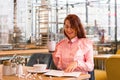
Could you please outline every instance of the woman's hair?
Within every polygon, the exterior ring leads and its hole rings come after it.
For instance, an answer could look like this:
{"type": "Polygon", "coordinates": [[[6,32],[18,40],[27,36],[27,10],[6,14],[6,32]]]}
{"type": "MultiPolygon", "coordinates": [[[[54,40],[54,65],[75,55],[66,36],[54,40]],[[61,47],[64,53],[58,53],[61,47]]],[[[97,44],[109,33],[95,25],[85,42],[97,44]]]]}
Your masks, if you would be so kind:
{"type": "MultiPolygon", "coordinates": [[[[79,17],[77,15],[73,14],[69,14],[65,19],[64,21],[64,25],[65,25],[65,21],[68,20],[70,22],[71,28],[76,30],[77,34],[77,37],[80,38],[86,38],[85,31],[79,17]]],[[[65,32],[64,30],[64,32],[65,36],[69,38],[65,32]]]]}

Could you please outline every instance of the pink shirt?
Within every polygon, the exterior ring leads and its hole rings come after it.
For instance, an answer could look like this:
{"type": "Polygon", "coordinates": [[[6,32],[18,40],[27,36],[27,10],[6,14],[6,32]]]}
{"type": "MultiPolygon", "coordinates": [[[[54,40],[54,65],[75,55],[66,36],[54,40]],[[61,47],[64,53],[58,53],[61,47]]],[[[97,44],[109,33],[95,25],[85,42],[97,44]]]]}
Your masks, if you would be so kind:
{"type": "Polygon", "coordinates": [[[62,70],[66,69],[68,65],[72,62],[77,61],[78,65],[78,66],[75,70],[75,71],[79,71],[84,72],[92,71],[94,67],[93,54],[93,45],[92,41],[88,40],[90,39],[85,38],[79,39],[76,37],[75,38],[71,40],[71,43],[67,38],[63,40],[62,40],[56,45],[56,49],[54,53],[53,54],[53,58],[54,62],[58,69],[62,70]]]}

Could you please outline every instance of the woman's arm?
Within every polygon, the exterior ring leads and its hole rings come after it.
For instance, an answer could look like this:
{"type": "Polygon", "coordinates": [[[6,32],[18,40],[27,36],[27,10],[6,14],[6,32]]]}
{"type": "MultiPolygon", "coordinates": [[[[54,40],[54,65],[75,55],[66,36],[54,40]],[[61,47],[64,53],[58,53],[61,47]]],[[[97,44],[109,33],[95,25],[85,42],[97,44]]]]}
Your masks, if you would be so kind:
{"type": "Polygon", "coordinates": [[[77,52],[76,56],[74,58],[75,61],[77,61],[78,64],[77,70],[80,70],[80,71],[92,71],[94,67],[94,58],[93,58],[93,44],[92,43],[88,43],[89,44],[85,43],[86,45],[82,46],[82,48],[80,47],[80,50],[78,50],[78,52],[77,52]],[[87,46],[86,45],[87,45],[87,46]],[[84,47],[84,48],[83,48],[84,47]]]}

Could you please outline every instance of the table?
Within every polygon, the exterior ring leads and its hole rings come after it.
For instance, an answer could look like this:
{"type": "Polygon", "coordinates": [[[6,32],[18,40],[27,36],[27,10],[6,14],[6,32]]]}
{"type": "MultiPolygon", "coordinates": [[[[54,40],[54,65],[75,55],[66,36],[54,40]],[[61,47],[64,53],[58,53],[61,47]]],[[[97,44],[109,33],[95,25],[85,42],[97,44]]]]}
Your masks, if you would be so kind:
{"type": "MultiPolygon", "coordinates": [[[[2,60],[6,60],[11,58],[14,54],[23,56],[25,59],[29,58],[31,55],[31,54],[36,53],[49,53],[49,50],[47,49],[26,49],[22,50],[12,50],[4,51],[0,51],[0,64],[2,60]]],[[[26,61],[27,61],[28,60],[26,60],[26,61]]]]}
{"type": "MultiPolygon", "coordinates": [[[[46,76],[42,74],[39,74],[37,76],[39,76],[35,80],[83,80],[83,79],[87,79],[90,78],[90,74],[82,74],[78,78],[74,78],[74,77],[49,77],[49,76],[46,76]],[[39,77],[42,77],[42,79],[39,79],[39,77]]],[[[3,76],[3,80],[30,80],[30,79],[25,79],[25,78],[18,78],[18,77],[13,75],[12,76],[3,76]]],[[[26,66],[24,67],[24,73],[26,71],[26,69],[32,68],[31,67],[27,67],[26,66]]],[[[0,66],[1,67],[1,66],[0,66]]],[[[32,79],[31,80],[32,80],[32,79]]]]}
{"type": "Polygon", "coordinates": [[[27,59],[32,55],[30,54],[37,53],[48,53],[49,52],[48,49],[24,49],[22,50],[12,50],[4,51],[0,51],[0,62],[1,64],[4,60],[8,60],[9,59],[15,54],[23,56],[25,59],[25,63],[27,63],[27,59]]]}
{"type": "Polygon", "coordinates": [[[100,69],[105,70],[105,63],[106,59],[114,55],[115,54],[97,54],[99,55],[94,55],[94,59],[95,67],[96,69],[100,69]]]}
{"type": "Polygon", "coordinates": [[[21,50],[12,50],[4,51],[0,51],[0,56],[8,55],[21,54],[25,54],[23,55],[27,54],[40,53],[44,53],[49,52],[48,49],[25,49],[21,50]]]}
{"type": "MultiPolygon", "coordinates": [[[[95,46],[94,47],[98,52],[99,53],[103,54],[104,52],[104,54],[109,53],[111,52],[109,52],[111,49],[111,45],[112,47],[111,43],[97,43],[93,45],[95,46]]],[[[113,53],[112,51],[111,53],[113,53]]]]}

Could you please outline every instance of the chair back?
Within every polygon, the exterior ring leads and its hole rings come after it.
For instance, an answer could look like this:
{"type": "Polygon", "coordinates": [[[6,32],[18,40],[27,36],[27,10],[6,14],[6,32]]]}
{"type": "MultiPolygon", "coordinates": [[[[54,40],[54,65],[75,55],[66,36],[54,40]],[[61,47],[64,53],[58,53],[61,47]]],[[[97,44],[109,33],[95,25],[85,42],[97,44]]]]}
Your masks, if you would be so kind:
{"type": "Polygon", "coordinates": [[[25,65],[29,66],[33,66],[33,65],[38,63],[41,64],[47,64],[47,68],[50,68],[50,66],[52,58],[52,54],[48,53],[36,53],[32,54],[27,64],[25,65]]]}
{"type": "Polygon", "coordinates": [[[57,70],[57,68],[55,64],[54,65],[53,56],[51,60],[50,69],[52,69],[57,70]]]}
{"type": "Polygon", "coordinates": [[[112,56],[106,60],[106,68],[107,80],[120,80],[120,68],[119,70],[120,66],[120,55],[116,55],[112,56]]]}
{"type": "Polygon", "coordinates": [[[94,71],[95,70],[87,72],[92,76],[88,79],[91,80],[95,80],[94,71]]]}
{"type": "Polygon", "coordinates": [[[120,49],[118,49],[116,53],[116,54],[120,54],[120,49]]]}
{"type": "MultiPolygon", "coordinates": [[[[38,59],[39,59],[39,63],[43,64],[47,64],[47,68],[50,69],[57,69],[57,67],[56,67],[52,58],[52,54],[50,53],[35,53],[33,54],[32,54],[27,64],[25,65],[29,66],[33,66],[33,65],[38,63],[38,59]]],[[[91,76],[92,77],[88,80],[95,80],[94,77],[94,70],[90,72],[88,72],[91,76]]]]}

